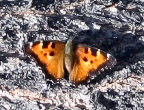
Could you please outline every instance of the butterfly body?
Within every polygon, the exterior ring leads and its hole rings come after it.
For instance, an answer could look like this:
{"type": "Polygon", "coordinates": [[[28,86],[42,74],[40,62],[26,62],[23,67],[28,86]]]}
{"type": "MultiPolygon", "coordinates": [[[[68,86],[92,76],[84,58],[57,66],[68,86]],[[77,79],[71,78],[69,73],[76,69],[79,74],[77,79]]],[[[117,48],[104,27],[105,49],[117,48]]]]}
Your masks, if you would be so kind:
{"type": "Polygon", "coordinates": [[[68,72],[70,73],[72,69],[73,63],[73,57],[74,55],[73,50],[72,41],[73,40],[69,39],[66,44],[65,47],[65,65],[68,72]]]}
{"type": "Polygon", "coordinates": [[[37,61],[45,71],[46,74],[48,74],[55,79],[60,79],[64,77],[64,68],[66,68],[69,74],[69,80],[75,83],[79,83],[84,81],[92,74],[89,72],[94,72],[98,70],[98,69],[110,68],[114,65],[116,64],[116,59],[112,56],[99,49],[87,46],[88,45],[80,45],[82,44],[74,45],[72,43],[72,39],[69,39],[66,43],[58,41],[51,41],[35,42],[30,44],[26,46],[26,52],[35,58],[37,61]]]}

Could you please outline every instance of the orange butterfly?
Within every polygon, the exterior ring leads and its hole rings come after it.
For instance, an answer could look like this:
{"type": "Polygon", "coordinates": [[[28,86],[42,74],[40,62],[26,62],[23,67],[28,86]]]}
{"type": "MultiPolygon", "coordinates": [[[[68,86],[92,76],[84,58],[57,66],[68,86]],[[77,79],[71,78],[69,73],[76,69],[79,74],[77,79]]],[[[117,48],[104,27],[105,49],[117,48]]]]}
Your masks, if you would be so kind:
{"type": "Polygon", "coordinates": [[[72,39],[69,39],[66,43],[58,41],[41,41],[43,42],[38,41],[33,43],[28,44],[26,47],[26,52],[35,58],[42,67],[46,72],[46,73],[55,79],[60,79],[64,77],[64,68],[66,67],[67,70],[69,74],[69,80],[75,83],[79,83],[85,81],[90,75],[91,77],[91,73],[96,71],[100,69],[109,68],[116,64],[116,60],[112,55],[108,54],[101,50],[96,48],[92,48],[88,46],[84,45],[73,45],[72,43],[72,39]]]}

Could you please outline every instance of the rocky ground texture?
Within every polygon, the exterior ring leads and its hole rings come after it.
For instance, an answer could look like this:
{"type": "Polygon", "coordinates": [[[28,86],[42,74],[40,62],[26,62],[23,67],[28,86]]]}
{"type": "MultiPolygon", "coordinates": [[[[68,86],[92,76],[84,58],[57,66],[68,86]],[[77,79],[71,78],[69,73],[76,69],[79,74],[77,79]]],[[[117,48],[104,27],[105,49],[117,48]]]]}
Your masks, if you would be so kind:
{"type": "Polygon", "coordinates": [[[57,110],[61,109],[70,110],[78,110],[82,109],[93,110],[129,110],[134,109],[143,110],[144,104],[144,4],[143,0],[71,0],[4,0],[0,2],[0,110],[46,110],[44,109],[57,110]],[[45,79],[44,74],[41,69],[31,57],[25,54],[24,50],[24,46],[26,43],[40,40],[53,40],[66,41],[70,36],[75,37],[74,41],[99,48],[113,55],[117,60],[117,64],[110,70],[102,72],[89,82],[76,86],[70,83],[66,78],[58,82],[53,82],[53,80],[45,79]]]}

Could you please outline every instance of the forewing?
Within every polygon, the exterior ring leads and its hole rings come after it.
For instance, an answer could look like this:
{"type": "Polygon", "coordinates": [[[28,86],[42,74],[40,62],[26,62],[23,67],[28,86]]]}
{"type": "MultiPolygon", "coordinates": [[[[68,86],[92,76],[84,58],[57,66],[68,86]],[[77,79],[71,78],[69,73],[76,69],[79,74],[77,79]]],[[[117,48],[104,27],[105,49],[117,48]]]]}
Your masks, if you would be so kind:
{"type": "Polygon", "coordinates": [[[95,48],[91,48],[87,46],[83,45],[79,45],[75,48],[74,63],[72,70],[71,70],[69,78],[72,82],[77,83],[82,82],[88,78],[88,76],[92,76],[91,74],[98,71],[99,70],[104,70],[106,68],[110,68],[114,65],[116,64],[116,59],[111,55],[105,52],[100,50],[100,49],[95,48]]]}
{"type": "Polygon", "coordinates": [[[41,41],[43,42],[38,41],[37,42],[31,43],[26,46],[26,52],[36,59],[38,63],[46,73],[47,74],[54,78],[55,79],[59,79],[63,77],[64,75],[64,48],[65,44],[63,42],[53,41],[41,41]]]}

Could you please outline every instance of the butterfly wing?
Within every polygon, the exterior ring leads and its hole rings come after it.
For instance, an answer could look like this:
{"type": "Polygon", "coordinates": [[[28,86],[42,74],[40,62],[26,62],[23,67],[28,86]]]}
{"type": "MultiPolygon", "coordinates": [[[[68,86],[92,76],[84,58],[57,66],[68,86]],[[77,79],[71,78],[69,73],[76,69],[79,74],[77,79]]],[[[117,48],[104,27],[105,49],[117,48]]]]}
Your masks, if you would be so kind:
{"type": "Polygon", "coordinates": [[[64,75],[64,48],[65,44],[63,42],[53,41],[45,41],[41,42],[37,41],[37,42],[32,43],[26,46],[26,52],[32,56],[37,60],[38,64],[40,64],[44,71],[49,75],[55,79],[59,79],[63,77],[64,75]]]}
{"type": "Polygon", "coordinates": [[[91,48],[87,46],[83,45],[78,45],[75,49],[74,62],[73,67],[70,73],[69,79],[73,82],[77,83],[82,82],[87,79],[90,74],[91,76],[91,73],[100,69],[109,68],[107,67],[111,68],[114,65],[116,64],[116,59],[112,56],[109,54],[105,53],[105,52],[100,50],[100,49],[95,48],[91,48]]]}

